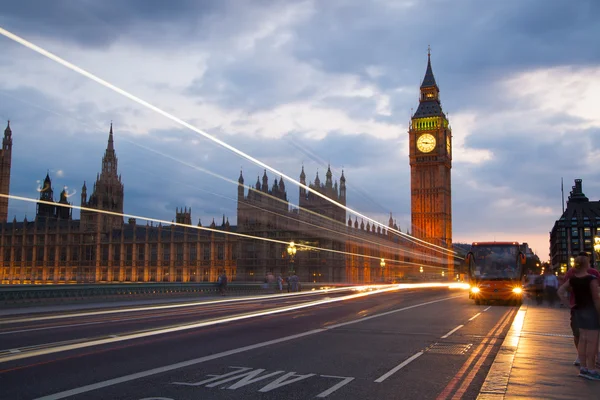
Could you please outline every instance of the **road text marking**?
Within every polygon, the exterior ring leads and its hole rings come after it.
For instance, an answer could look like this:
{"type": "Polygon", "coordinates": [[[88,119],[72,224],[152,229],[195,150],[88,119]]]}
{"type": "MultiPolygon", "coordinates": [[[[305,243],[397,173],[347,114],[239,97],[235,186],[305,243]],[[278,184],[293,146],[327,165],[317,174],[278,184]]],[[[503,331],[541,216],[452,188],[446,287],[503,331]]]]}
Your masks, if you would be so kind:
{"type": "Polygon", "coordinates": [[[341,380],[326,390],[316,395],[319,398],[323,398],[338,390],[356,378],[348,377],[328,375],[320,375],[312,373],[299,375],[295,372],[275,371],[264,375],[265,369],[254,369],[246,367],[228,367],[235,370],[221,375],[207,375],[211,378],[196,382],[191,383],[183,382],[172,382],[172,384],[198,387],[203,386],[209,388],[219,387],[221,389],[235,390],[279,375],[276,379],[262,387],[257,391],[264,393],[313,377],[331,379],[337,379],[341,380]],[[235,382],[228,386],[221,386],[230,382],[235,382]]]}
{"type": "Polygon", "coordinates": [[[391,314],[423,306],[463,297],[462,295],[458,295],[430,301],[367,317],[323,328],[316,329],[309,331],[276,339],[225,351],[218,353],[168,365],[115,378],[79,387],[38,398],[40,400],[53,400],[60,399],[116,385],[122,383],[131,381],[198,364],[265,347],[328,331],[333,328],[362,322],[366,320],[391,314]]]}

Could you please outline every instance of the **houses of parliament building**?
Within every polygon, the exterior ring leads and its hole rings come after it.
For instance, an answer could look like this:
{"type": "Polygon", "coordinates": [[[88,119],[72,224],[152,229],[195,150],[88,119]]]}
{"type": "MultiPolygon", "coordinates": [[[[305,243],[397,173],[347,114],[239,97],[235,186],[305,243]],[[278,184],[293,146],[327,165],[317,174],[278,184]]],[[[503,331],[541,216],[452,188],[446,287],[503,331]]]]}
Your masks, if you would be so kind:
{"type": "MultiPolygon", "coordinates": [[[[339,183],[334,181],[329,168],[322,184],[318,175],[308,184],[312,191],[300,188],[298,207],[291,207],[283,179],[275,179],[271,186],[266,171],[255,185],[246,187],[241,172],[238,180],[237,225],[230,225],[228,217],[223,216],[219,226],[214,220],[206,229],[200,224],[192,225],[191,208],[176,209],[174,223],[167,226],[150,222],[141,223],[132,218],[124,222],[124,185],[118,170],[113,128],[111,124],[100,172],[89,191],[85,181],[80,192],[80,220],[73,219],[69,196],[63,188],[56,201],[51,176],[47,173],[40,188],[35,218],[8,221],[8,198],[0,197],[0,279],[3,284],[117,282],[213,282],[223,270],[232,281],[262,281],[268,272],[285,275],[296,273],[302,281],[321,282],[379,282],[399,277],[407,271],[400,264],[404,259],[397,250],[401,239],[369,224],[346,218],[345,210],[316,195],[312,190],[317,191],[342,205],[346,205],[346,178],[342,172],[339,183]],[[293,258],[287,254],[287,242],[296,242],[297,252],[293,258]],[[398,260],[382,269],[379,258],[398,260]]],[[[9,122],[4,132],[3,147],[0,156],[0,193],[9,193],[13,135],[9,122]]],[[[302,167],[300,181],[306,185],[306,175],[302,167]]],[[[390,216],[389,225],[398,228],[390,216]]]]}
{"type": "MultiPolygon", "coordinates": [[[[0,283],[149,282],[213,282],[223,270],[232,281],[262,281],[268,273],[287,275],[295,273],[303,282],[341,282],[358,283],[387,282],[420,274],[431,265],[437,275],[442,267],[453,278],[453,259],[444,260],[431,249],[416,248],[415,242],[428,242],[436,247],[452,250],[451,172],[452,160],[452,134],[448,119],[442,108],[429,54],[427,68],[420,90],[419,107],[411,117],[408,134],[411,175],[411,236],[398,234],[399,228],[391,216],[385,228],[349,218],[346,213],[347,192],[345,172],[335,182],[331,169],[327,169],[323,183],[317,171],[314,180],[308,182],[303,166],[298,179],[305,187],[299,187],[297,207],[290,203],[285,183],[281,177],[270,184],[266,170],[253,185],[247,185],[240,171],[237,188],[237,225],[231,225],[225,215],[218,226],[214,221],[207,227],[192,224],[191,208],[176,209],[172,225],[140,223],[133,218],[124,221],[124,185],[119,173],[112,123],[100,171],[88,195],[86,181],[82,185],[80,220],[74,220],[68,194],[63,190],[55,201],[51,177],[47,174],[40,189],[35,219],[8,222],[8,198],[0,196],[0,283]],[[296,254],[287,254],[289,242],[295,242],[296,254]]],[[[13,138],[10,122],[5,129],[0,156],[0,194],[9,194],[13,138]]]]}

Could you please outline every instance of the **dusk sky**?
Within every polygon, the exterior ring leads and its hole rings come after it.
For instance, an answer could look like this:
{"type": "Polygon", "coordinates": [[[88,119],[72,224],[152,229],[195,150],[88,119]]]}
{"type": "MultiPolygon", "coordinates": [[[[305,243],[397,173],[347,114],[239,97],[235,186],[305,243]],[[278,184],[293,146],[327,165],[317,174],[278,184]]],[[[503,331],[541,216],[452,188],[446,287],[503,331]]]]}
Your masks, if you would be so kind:
{"type": "MultiPolygon", "coordinates": [[[[529,243],[543,261],[548,259],[549,232],[561,212],[561,176],[565,183],[565,198],[577,177],[583,179],[583,192],[592,200],[600,199],[600,21],[600,3],[596,0],[508,0],[493,2],[470,0],[326,0],[320,1],[268,0],[142,0],[88,1],[4,0],[0,12],[0,26],[36,44],[204,130],[295,178],[303,166],[311,182],[318,171],[323,178],[329,162],[338,180],[343,168],[348,183],[348,206],[386,224],[391,211],[404,232],[410,225],[410,190],[407,130],[412,108],[417,108],[419,87],[425,72],[429,44],[433,69],[454,136],[452,180],[454,241],[513,240],[529,243]]],[[[114,126],[115,144],[125,190],[125,213],[172,220],[177,207],[191,207],[194,224],[200,217],[204,226],[225,214],[235,224],[236,184],[205,173],[202,168],[237,182],[241,167],[248,185],[264,171],[195,133],[6,38],[0,36],[0,119],[11,121],[14,142],[11,194],[37,198],[37,187],[49,169],[56,195],[66,185],[76,206],[84,179],[90,189],[100,168],[111,120],[114,126]]],[[[35,216],[35,204],[10,200],[9,219],[35,216]]],[[[296,204],[299,189],[288,183],[288,197],[296,204]]]]}

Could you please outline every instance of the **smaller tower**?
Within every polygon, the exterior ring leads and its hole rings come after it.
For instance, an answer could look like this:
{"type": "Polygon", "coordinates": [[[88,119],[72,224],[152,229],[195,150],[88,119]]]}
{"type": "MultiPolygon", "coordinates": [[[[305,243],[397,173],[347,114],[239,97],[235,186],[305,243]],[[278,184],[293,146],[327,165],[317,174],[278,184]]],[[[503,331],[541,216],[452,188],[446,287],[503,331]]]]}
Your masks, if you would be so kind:
{"type": "Polygon", "coordinates": [[[82,187],[81,196],[81,207],[86,207],[87,203],[87,190],[86,183],[84,180],[84,183],[82,187]]]}
{"type": "Polygon", "coordinates": [[[332,174],[332,172],[330,168],[330,165],[328,165],[328,168],[326,174],[326,181],[325,186],[327,190],[327,191],[331,191],[333,187],[332,174]]]}
{"type": "Polygon", "coordinates": [[[183,207],[185,208],[183,209],[176,208],[176,215],[175,222],[179,224],[191,225],[192,223],[191,212],[191,208],[187,210],[187,207],[183,207]]]}
{"type": "Polygon", "coordinates": [[[242,172],[242,170],[240,170],[240,175],[238,179],[238,202],[243,200],[244,198],[244,191],[245,193],[244,184],[244,180],[242,172]]]}
{"type": "Polygon", "coordinates": [[[49,171],[47,174],[40,189],[39,190],[40,194],[39,201],[37,205],[36,217],[44,217],[42,218],[55,217],[56,215],[56,207],[52,204],[47,203],[54,203],[52,184],[51,180],[49,176],[49,171]]]}
{"type": "Polygon", "coordinates": [[[268,177],[265,168],[262,180],[262,191],[266,193],[269,191],[268,184],[268,177]]]}
{"type": "MultiPolygon", "coordinates": [[[[307,197],[307,192],[306,188],[302,187],[299,188],[300,196],[300,201],[301,201],[307,197]]],[[[306,176],[303,165],[302,168],[300,176],[300,183],[304,185],[306,185],[306,176]]],[[[301,204],[300,204],[301,206],[303,205],[301,204]]]]}
{"type": "Polygon", "coordinates": [[[339,202],[345,206],[346,204],[346,179],[344,175],[344,171],[342,169],[342,173],[340,179],[339,202]]]}
{"type": "MultiPolygon", "coordinates": [[[[0,151],[0,193],[6,195],[10,194],[11,161],[12,163],[12,131],[10,125],[10,121],[8,121],[4,133],[2,144],[2,148],[0,151]]],[[[0,197],[0,222],[7,222],[9,199],[4,197],[0,197]]]]}
{"type": "Polygon", "coordinates": [[[61,219],[70,220],[72,216],[72,209],[68,200],[68,195],[65,187],[61,192],[58,204],[55,208],[56,217],[61,219]]]}

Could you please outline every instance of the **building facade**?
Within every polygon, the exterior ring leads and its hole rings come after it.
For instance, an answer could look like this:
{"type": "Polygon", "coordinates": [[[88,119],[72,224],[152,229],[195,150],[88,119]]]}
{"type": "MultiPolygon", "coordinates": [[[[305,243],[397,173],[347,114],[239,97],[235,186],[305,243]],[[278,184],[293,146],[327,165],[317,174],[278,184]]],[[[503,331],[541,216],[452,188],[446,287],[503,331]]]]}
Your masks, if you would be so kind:
{"type": "MultiPolygon", "coordinates": [[[[305,170],[302,166],[298,181],[309,188],[299,187],[297,207],[291,205],[283,178],[275,179],[271,187],[266,170],[253,186],[245,186],[243,173],[238,178],[237,232],[255,238],[238,238],[240,252],[237,261],[238,275],[246,280],[262,280],[269,273],[286,275],[294,273],[304,282],[335,282],[368,283],[398,280],[415,273],[417,268],[409,260],[411,244],[386,229],[349,218],[346,224],[346,178],[342,170],[339,181],[334,181],[332,172],[329,166],[323,183],[317,173],[314,180],[307,183],[305,170]],[[289,242],[294,242],[297,252],[292,257],[287,251],[289,242]],[[382,267],[381,258],[388,261],[382,267]]],[[[399,229],[390,216],[389,227],[399,229]]]]}
{"type": "MultiPolygon", "coordinates": [[[[448,119],[442,109],[439,93],[439,89],[432,70],[430,53],[428,51],[428,60],[426,72],[420,88],[419,106],[412,116],[409,128],[409,153],[411,173],[411,213],[412,235],[429,243],[451,250],[452,246],[452,204],[451,181],[452,153],[452,133],[448,119]]],[[[448,267],[448,276],[453,276],[454,259],[448,252],[431,250],[429,255],[434,264],[439,262],[442,267],[448,267]]]]}
{"type": "MultiPolygon", "coordinates": [[[[98,175],[91,194],[88,199],[84,182],[81,198],[82,211],[80,220],[73,220],[67,194],[64,189],[55,203],[51,177],[47,174],[40,189],[35,219],[0,223],[0,281],[5,284],[32,283],[137,282],[190,282],[215,281],[219,272],[224,270],[233,281],[237,278],[237,238],[226,233],[236,230],[223,215],[222,225],[216,226],[214,219],[210,227],[210,231],[197,229],[191,226],[139,224],[133,219],[123,222],[123,185],[118,174],[113,134],[111,125],[108,143],[102,162],[102,171],[98,175]]],[[[191,209],[176,210],[175,221],[180,224],[191,225],[191,209]]]]}
{"type": "Polygon", "coordinates": [[[575,185],[573,186],[567,201],[566,208],[559,220],[556,221],[550,233],[550,262],[552,269],[558,272],[563,272],[571,267],[571,258],[576,256],[581,251],[587,252],[592,256],[592,260],[597,269],[600,259],[600,255],[594,251],[594,240],[597,236],[600,240],[600,201],[590,201],[588,197],[583,193],[582,183],[582,179],[575,179],[575,185]]]}

